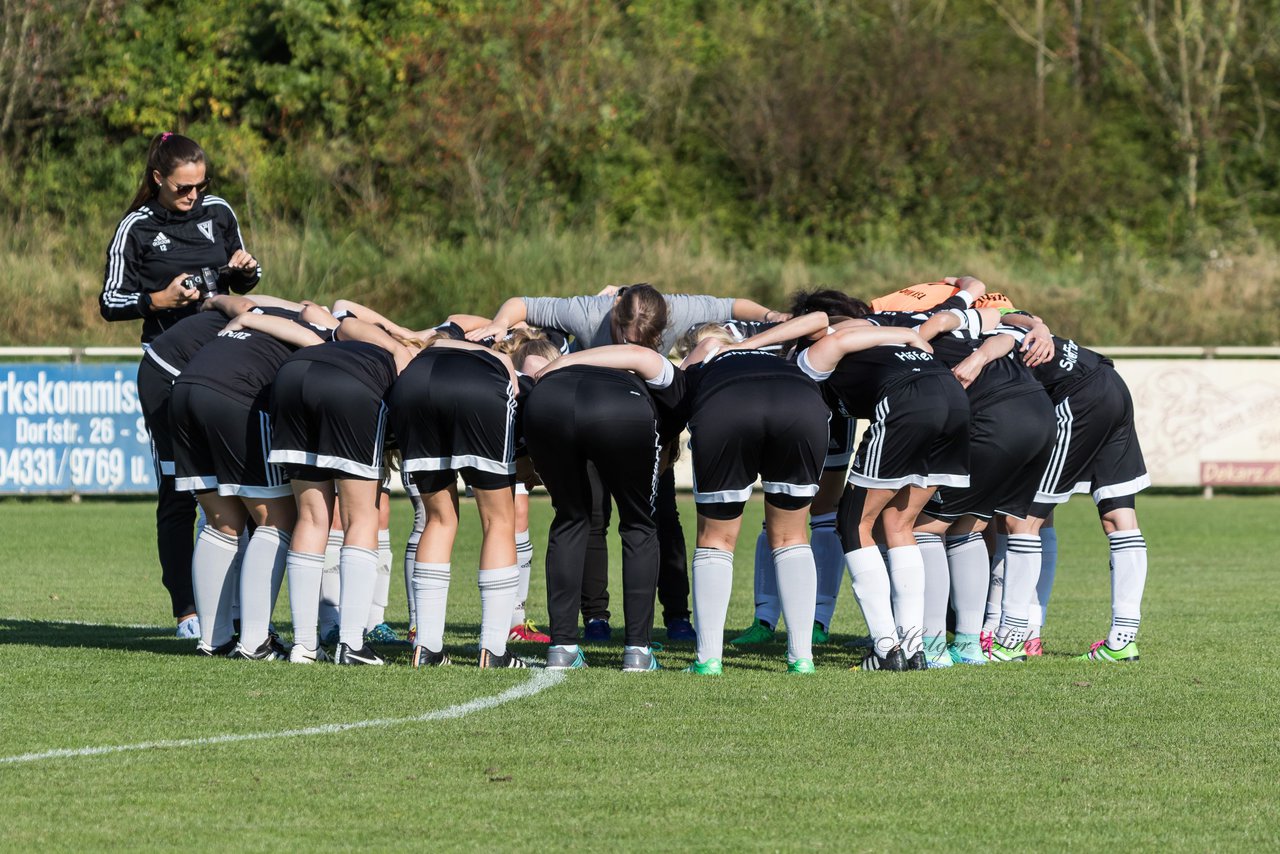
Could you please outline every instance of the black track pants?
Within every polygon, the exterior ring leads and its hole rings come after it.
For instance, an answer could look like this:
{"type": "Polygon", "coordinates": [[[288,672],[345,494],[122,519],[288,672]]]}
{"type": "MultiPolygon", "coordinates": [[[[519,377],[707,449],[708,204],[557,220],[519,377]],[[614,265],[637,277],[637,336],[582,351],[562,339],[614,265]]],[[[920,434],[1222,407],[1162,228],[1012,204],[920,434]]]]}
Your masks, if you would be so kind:
{"type": "Polygon", "coordinates": [[[634,383],[599,373],[580,373],[568,369],[542,379],[531,395],[525,410],[525,437],[536,469],[552,497],[555,514],[548,538],[546,566],[551,637],[554,644],[576,644],[593,495],[586,465],[593,462],[604,486],[618,506],[618,529],[622,540],[625,634],[627,645],[648,646],[653,619],[658,562],[657,532],[653,506],[658,449],[654,411],[648,396],[636,392],[634,383]]]}

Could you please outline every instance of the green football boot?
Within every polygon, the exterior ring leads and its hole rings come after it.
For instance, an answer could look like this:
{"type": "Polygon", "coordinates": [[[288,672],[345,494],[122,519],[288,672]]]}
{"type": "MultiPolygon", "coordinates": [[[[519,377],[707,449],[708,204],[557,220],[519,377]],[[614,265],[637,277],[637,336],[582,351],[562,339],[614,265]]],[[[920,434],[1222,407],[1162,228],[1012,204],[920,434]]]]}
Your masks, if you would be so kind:
{"type": "Polygon", "coordinates": [[[766,643],[773,640],[775,635],[775,630],[766,623],[757,618],[743,633],[728,642],[736,646],[746,646],[766,643]]]}
{"type": "Polygon", "coordinates": [[[682,672],[700,675],[718,676],[723,674],[721,659],[715,658],[703,662],[695,661],[688,667],[682,672]]]}
{"type": "Polygon", "coordinates": [[[1130,663],[1139,661],[1139,652],[1136,642],[1131,641],[1118,650],[1112,649],[1107,645],[1104,639],[1091,645],[1089,652],[1078,656],[1076,660],[1087,661],[1098,661],[1108,663],[1130,663]]]}

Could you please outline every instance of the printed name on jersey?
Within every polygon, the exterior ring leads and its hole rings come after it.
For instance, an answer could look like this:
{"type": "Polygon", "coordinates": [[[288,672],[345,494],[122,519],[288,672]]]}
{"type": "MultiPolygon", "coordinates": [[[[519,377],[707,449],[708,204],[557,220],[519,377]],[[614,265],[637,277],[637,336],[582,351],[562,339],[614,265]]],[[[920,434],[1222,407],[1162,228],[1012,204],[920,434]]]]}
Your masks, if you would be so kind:
{"type": "Polygon", "coordinates": [[[165,252],[168,250],[170,242],[169,238],[162,232],[159,232],[153,240],[151,244],[152,246],[160,251],[165,252]]]}
{"type": "Polygon", "coordinates": [[[245,340],[251,338],[252,334],[246,331],[232,331],[224,330],[218,333],[218,337],[234,338],[240,340],[245,340]]]}
{"type": "Polygon", "coordinates": [[[900,360],[905,361],[932,361],[934,357],[930,354],[922,351],[913,350],[909,350],[893,354],[900,360]]]}
{"type": "Polygon", "coordinates": [[[213,233],[213,225],[212,220],[208,220],[197,223],[197,228],[211,243],[216,241],[213,233]]]}
{"type": "Polygon", "coordinates": [[[1065,340],[1062,346],[1062,357],[1059,361],[1059,366],[1066,371],[1070,371],[1074,370],[1077,364],[1079,356],[1079,349],[1077,344],[1072,340],[1065,340]]]}

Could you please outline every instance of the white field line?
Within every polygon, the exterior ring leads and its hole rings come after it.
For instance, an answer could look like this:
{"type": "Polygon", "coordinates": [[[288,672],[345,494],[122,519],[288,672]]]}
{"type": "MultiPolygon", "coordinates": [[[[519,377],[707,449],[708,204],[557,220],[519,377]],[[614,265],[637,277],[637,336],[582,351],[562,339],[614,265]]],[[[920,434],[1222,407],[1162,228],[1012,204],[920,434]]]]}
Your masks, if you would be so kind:
{"type": "Polygon", "coordinates": [[[4,757],[0,757],[0,765],[12,765],[54,759],[87,757],[118,753],[162,749],[187,748],[245,742],[337,734],[353,730],[391,727],[409,724],[460,718],[514,701],[530,697],[558,684],[565,678],[565,672],[534,669],[527,681],[496,695],[479,698],[463,703],[411,717],[373,719],[353,722],[328,724],[305,728],[182,739],[160,740],[131,744],[51,750],[4,757]]]}

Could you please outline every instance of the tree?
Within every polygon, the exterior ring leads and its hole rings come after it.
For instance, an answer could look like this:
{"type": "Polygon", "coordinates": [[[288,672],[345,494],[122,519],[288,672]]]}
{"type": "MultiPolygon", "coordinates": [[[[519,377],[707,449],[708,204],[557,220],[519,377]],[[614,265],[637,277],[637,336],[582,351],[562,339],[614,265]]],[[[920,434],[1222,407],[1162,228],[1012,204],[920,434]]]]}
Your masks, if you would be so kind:
{"type": "Polygon", "coordinates": [[[1175,148],[1183,161],[1182,191],[1190,228],[1193,234],[1199,229],[1199,200],[1203,159],[1216,154],[1222,128],[1223,100],[1240,44],[1242,0],[1133,0],[1132,12],[1141,33],[1140,46],[1133,51],[1113,44],[1110,49],[1169,123],[1175,148]]]}

